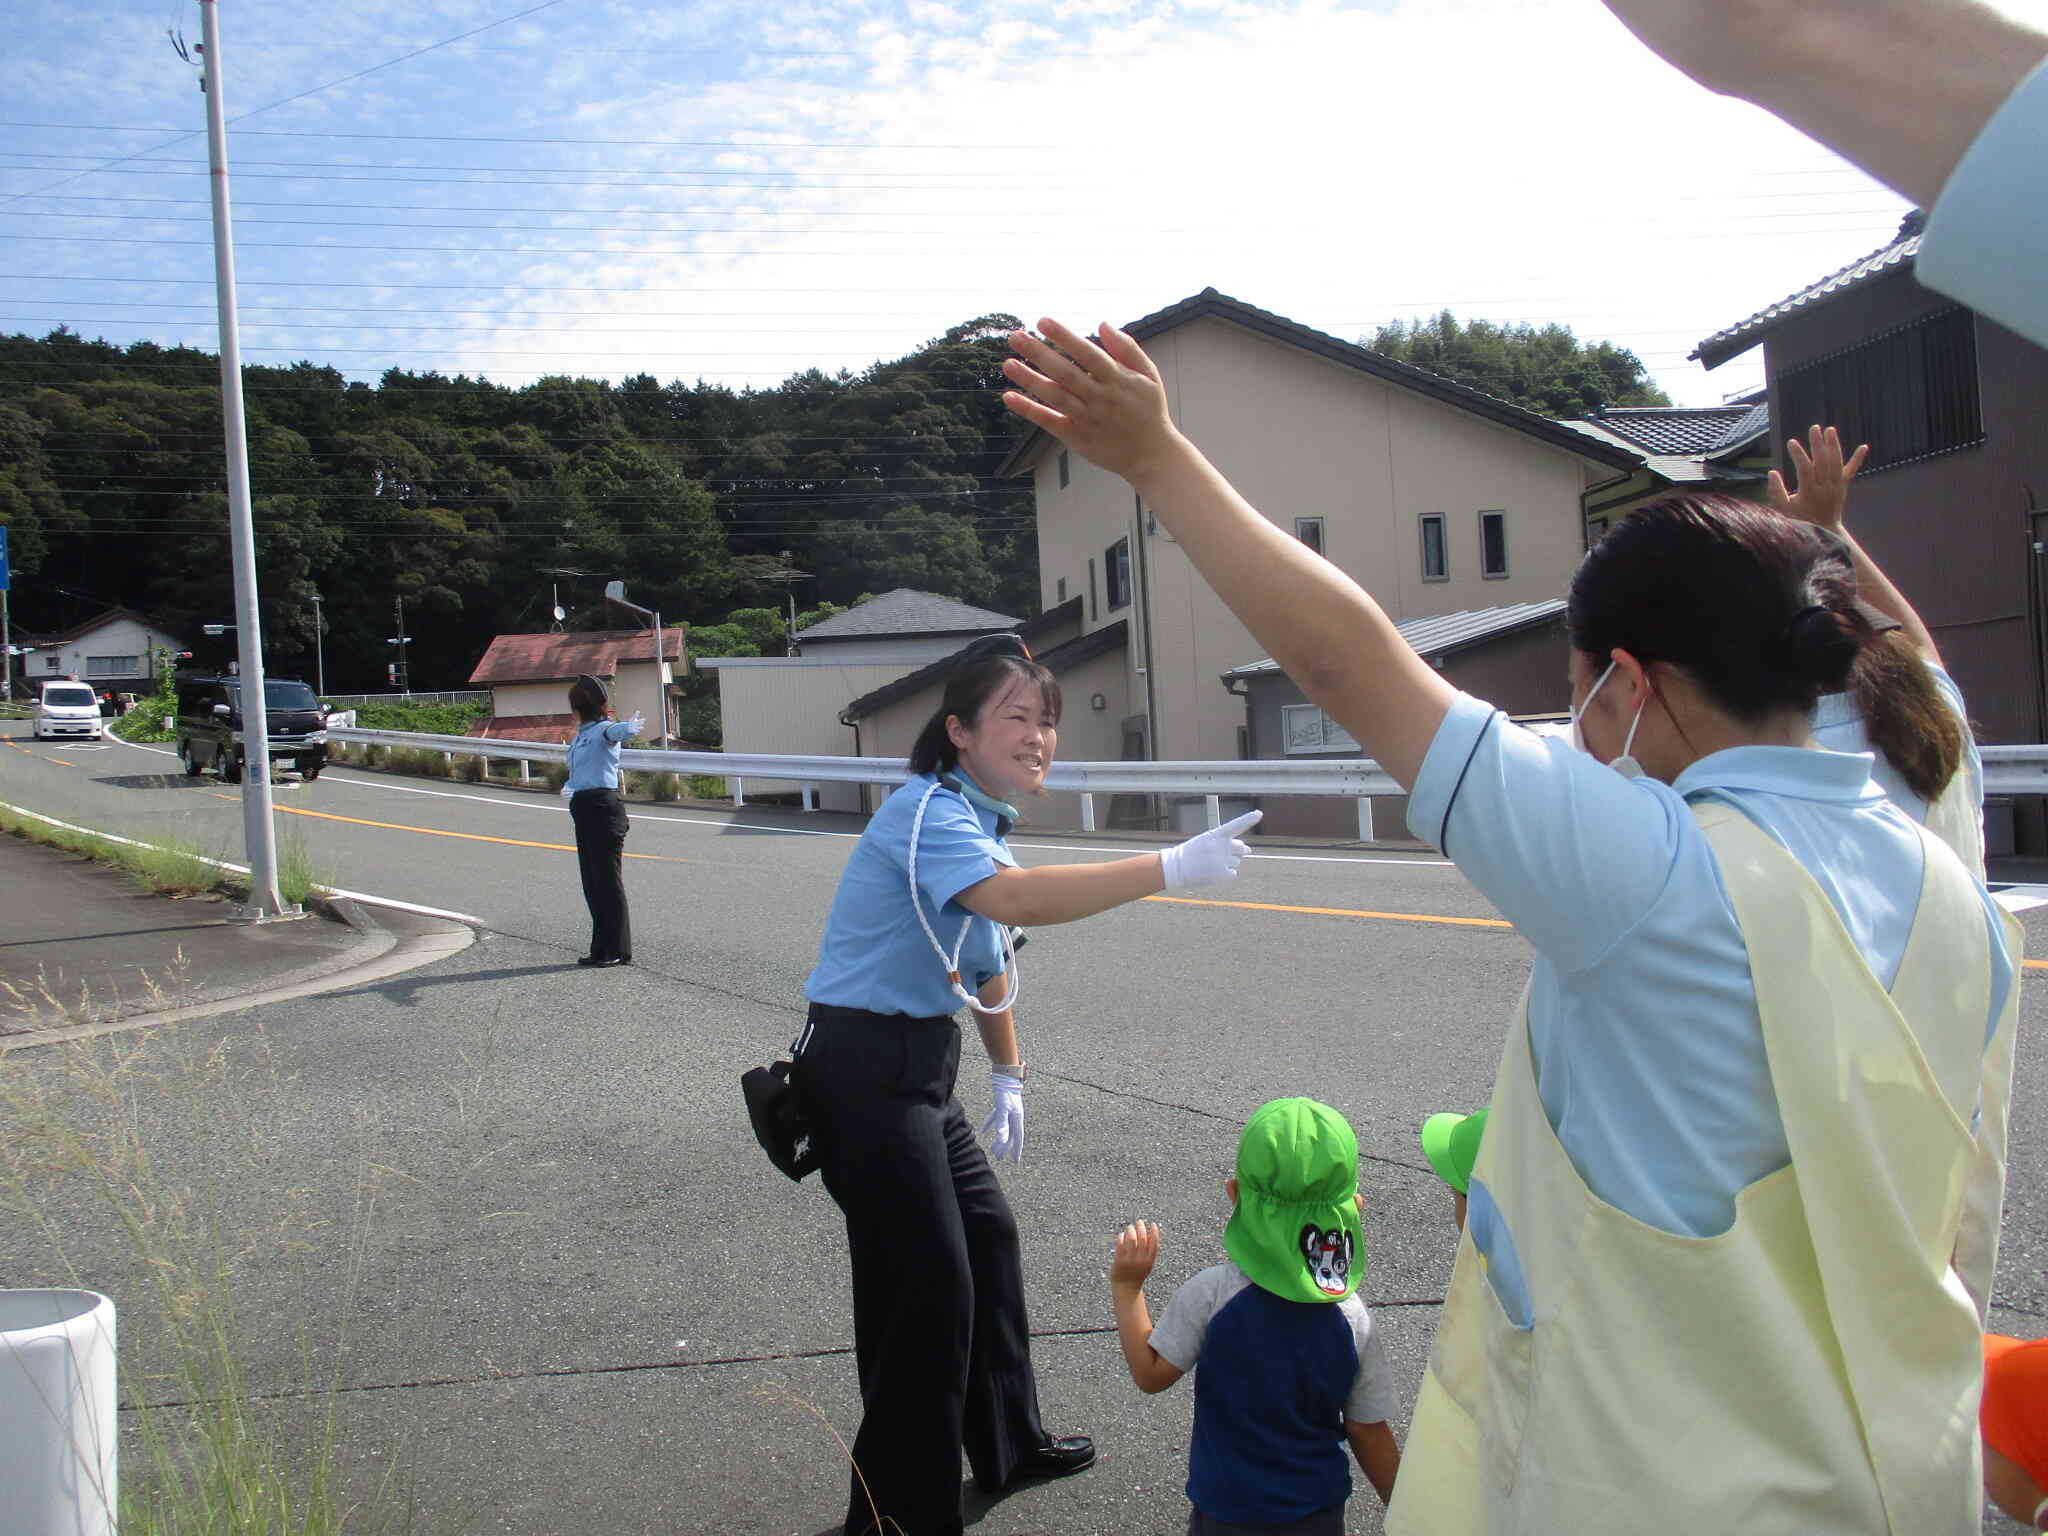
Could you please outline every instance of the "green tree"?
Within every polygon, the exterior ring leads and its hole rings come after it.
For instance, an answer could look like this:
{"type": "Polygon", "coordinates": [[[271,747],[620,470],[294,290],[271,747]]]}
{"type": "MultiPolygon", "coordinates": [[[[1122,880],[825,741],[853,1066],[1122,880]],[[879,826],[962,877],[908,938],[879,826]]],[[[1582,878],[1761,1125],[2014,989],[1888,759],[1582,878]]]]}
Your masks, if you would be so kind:
{"type": "Polygon", "coordinates": [[[1428,320],[1392,320],[1361,343],[1370,349],[1553,418],[1583,417],[1602,405],[1669,406],[1671,399],[1654,384],[1637,355],[1607,342],[1582,343],[1568,327],[1552,324],[1541,327],[1476,320],[1462,325],[1447,308],[1428,320]]]}

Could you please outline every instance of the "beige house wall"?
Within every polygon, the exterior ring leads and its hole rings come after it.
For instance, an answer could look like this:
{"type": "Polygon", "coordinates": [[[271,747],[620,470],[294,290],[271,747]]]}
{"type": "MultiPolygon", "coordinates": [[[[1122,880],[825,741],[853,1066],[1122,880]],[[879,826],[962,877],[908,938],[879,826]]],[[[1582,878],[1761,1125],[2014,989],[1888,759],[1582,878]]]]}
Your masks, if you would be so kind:
{"type": "MultiPolygon", "coordinates": [[[[808,659],[770,662],[762,665],[717,666],[724,744],[728,752],[754,754],[856,756],[855,731],[839,722],[839,714],[853,700],[908,675],[924,663],[914,659],[870,664],[839,664],[808,659]]],[[[819,785],[819,807],[830,810],[861,811],[861,786],[850,784],[819,785]]],[[[797,782],[748,777],[744,783],[747,796],[792,793],[802,789],[797,782]]],[[[862,739],[860,755],[874,755],[862,739]]]]}
{"type": "MultiPolygon", "coordinates": [[[[1257,508],[1292,535],[1297,517],[1323,517],[1326,555],[1374,593],[1395,620],[1562,596],[1584,547],[1582,492],[1614,472],[1565,450],[1211,316],[1156,335],[1146,347],[1162,370],[1177,422],[1257,508]],[[1480,571],[1480,511],[1504,511],[1509,575],[1489,580],[1480,571]],[[1422,580],[1420,515],[1444,514],[1449,579],[1422,580]]],[[[1096,560],[1097,607],[1085,628],[1128,617],[1133,631],[1126,672],[1131,714],[1145,714],[1148,679],[1156,707],[1153,754],[1158,760],[1235,758],[1244,703],[1223,690],[1220,674],[1266,654],[1196,573],[1176,541],[1141,515],[1127,484],[1073,456],[1067,488],[1057,485],[1058,444],[1045,440],[1032,465],[1038,510],[1042,600],[1051,603],[1064,576],[1068,594],[1087,594],[1086,561],[1096,560]],[[1111,612],[1102,593],[1104,552],[1127,530],[1133,533],[1133,575],[1148,602],[1111,612]],[[1146,656],[1145,618],[1158,657],[1146,656]]]]}

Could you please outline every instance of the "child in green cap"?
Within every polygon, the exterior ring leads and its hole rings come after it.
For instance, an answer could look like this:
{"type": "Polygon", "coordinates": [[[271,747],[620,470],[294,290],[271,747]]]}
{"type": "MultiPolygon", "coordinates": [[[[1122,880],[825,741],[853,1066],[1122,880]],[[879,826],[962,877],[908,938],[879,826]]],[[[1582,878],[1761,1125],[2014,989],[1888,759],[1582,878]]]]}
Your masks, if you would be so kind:
{"type": "Polygon", "coordinates": [[[1388,1424],[1397,1400],[1385,1350],[1356,1287],[1364,1266],[1354,1133],[1339,1112],[1308,1098],[1267,1102],[1252,1116],[1239,1141],[1235,1175],[1224,1186],[1235,1208],[1223,1234],[1228,1262],[1200,1271],[1178,1289],[1154,1327],[1143,1289],[1159,1255],[1159,1229],[1151,1222],[1132,1223],[1117,1238],[1110,1274],[1113,1306],[1125,1360],[1137,1385],[1148,1394],[1166,1390],[1199,1362],[1187,1493],[1192,1505],[1189,1536],[1341,1536],[1352,1483],[1343,1453],[1345,1442],[1383,1501],[1390,1499],[1401,1452],[1388,1424]]]}
{"type": "Polygon", "coordinates": [[[1489,1110],[1482,1109],[1471,1113],[1440,1112],[1427,1117],[1420,1130],[1419,1137],[1421,1148],[1434,1169],[1454,1194],[1454,1222],[1461,1234],[1466,1222],[1470,1180],[1482,1141],[1489,1110]]]}

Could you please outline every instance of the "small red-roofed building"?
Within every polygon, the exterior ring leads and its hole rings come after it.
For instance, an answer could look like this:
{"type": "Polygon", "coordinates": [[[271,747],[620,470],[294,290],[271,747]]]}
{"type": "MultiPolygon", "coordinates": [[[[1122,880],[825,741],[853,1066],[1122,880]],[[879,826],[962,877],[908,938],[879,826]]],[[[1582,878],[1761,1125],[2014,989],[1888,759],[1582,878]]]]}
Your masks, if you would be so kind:
{"type": "Polygon", "coordinates": [[[489,739],[566,743],[574,734],[578,723],[567,702],[567,690],[579,675],[595,676],[609,688],[614,715],[624,720],[637,712],[645,716],[647,744],[673,737],[677,680],[689,674],[684,625],[663,627],[661,668],[657,677],[652,630],[498,635],[471,674],[470,687],[491,690],[492,714],[472,728],[470,734],[489,739]]]}

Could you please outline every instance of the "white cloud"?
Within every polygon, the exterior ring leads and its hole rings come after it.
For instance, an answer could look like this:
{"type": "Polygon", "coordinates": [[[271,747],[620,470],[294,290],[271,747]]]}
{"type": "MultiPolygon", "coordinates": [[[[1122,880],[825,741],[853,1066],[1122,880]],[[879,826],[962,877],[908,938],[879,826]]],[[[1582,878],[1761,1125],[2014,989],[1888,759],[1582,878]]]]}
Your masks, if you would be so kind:
{"type": "MultiPolygon", "coordinates": [[[[313,326],[252,325],[250,343],[319,351],[370,377],[387,362],[520,380],[544,371],[708,377],[761,386],[800,366],[862,366],[990,309],[1126,320],[1209,285],[1349,338],[1386,319],[1447,306],[1466,316],[1561,323],[1635,348],[1679,400],[1706,401],[1756,381],[1753,362],[1703,374],[1683,356],[1697,341],[1882,242],[1900,201],[1761,113],[1699,90],[1648,55],[1592,0],[1394,0],[1368,7],[1323,0],[1043,0],[646,7],[604,1],[559,8],[252,119],[247,128],[510,137],[524,142],[237,137],[237,208],[287,218],[397,222],[390,228],[247,227],[244,304],[304,309],[313,326]],[[265,288],[288,281],[473,285],[391,290],[381,317],[370,288],[265,288]],[[259,162],[317,162],[377,180],[316,180],[259,162]],[[675,143],[561,144],[556,139],[668,140],[675,143]],[[423,227],[497,222],[495,233],[423,227]],[[265,249],[314,238],[326,250],[265,249]]],[[[17,114],[33,120],[126,122],[199,125],[190,77],[157,43],[160,9],[130,0],[111,25],[45,1],[30,20],[17,114]]],[[[230,106],[258,106],[518,8],[378,1],[310,24],[303,9],[265,0],[239,12],[230,106]]],[[[204,249],[14,243],[12,271],[75,274],[28,286],[35,313],[130,318],[133,333],[173,339],[169,299],[206,300],[204,249]],[[122,274],[194,279],[177,290],[78,281],[122,274]]],[[[138,214],[148,205],[20,203],[5,208],[0,234],[92,233],[93,225],[31,217],[63,207],[138,214]]],[[[203,177],[101,175],[68,191],[203,198],[203,177]]],[[[121,153],[146,139],[50,131],[17,147],[121,153]]],[[[98,230],[156,239],[191,227],[105,223],[98,230]]],[[[53,179],[19,168],[0,174],[0,197],[53,179]]],[[[206,344],[203,310],[190,309],[180,336],[206,344]]]]}

